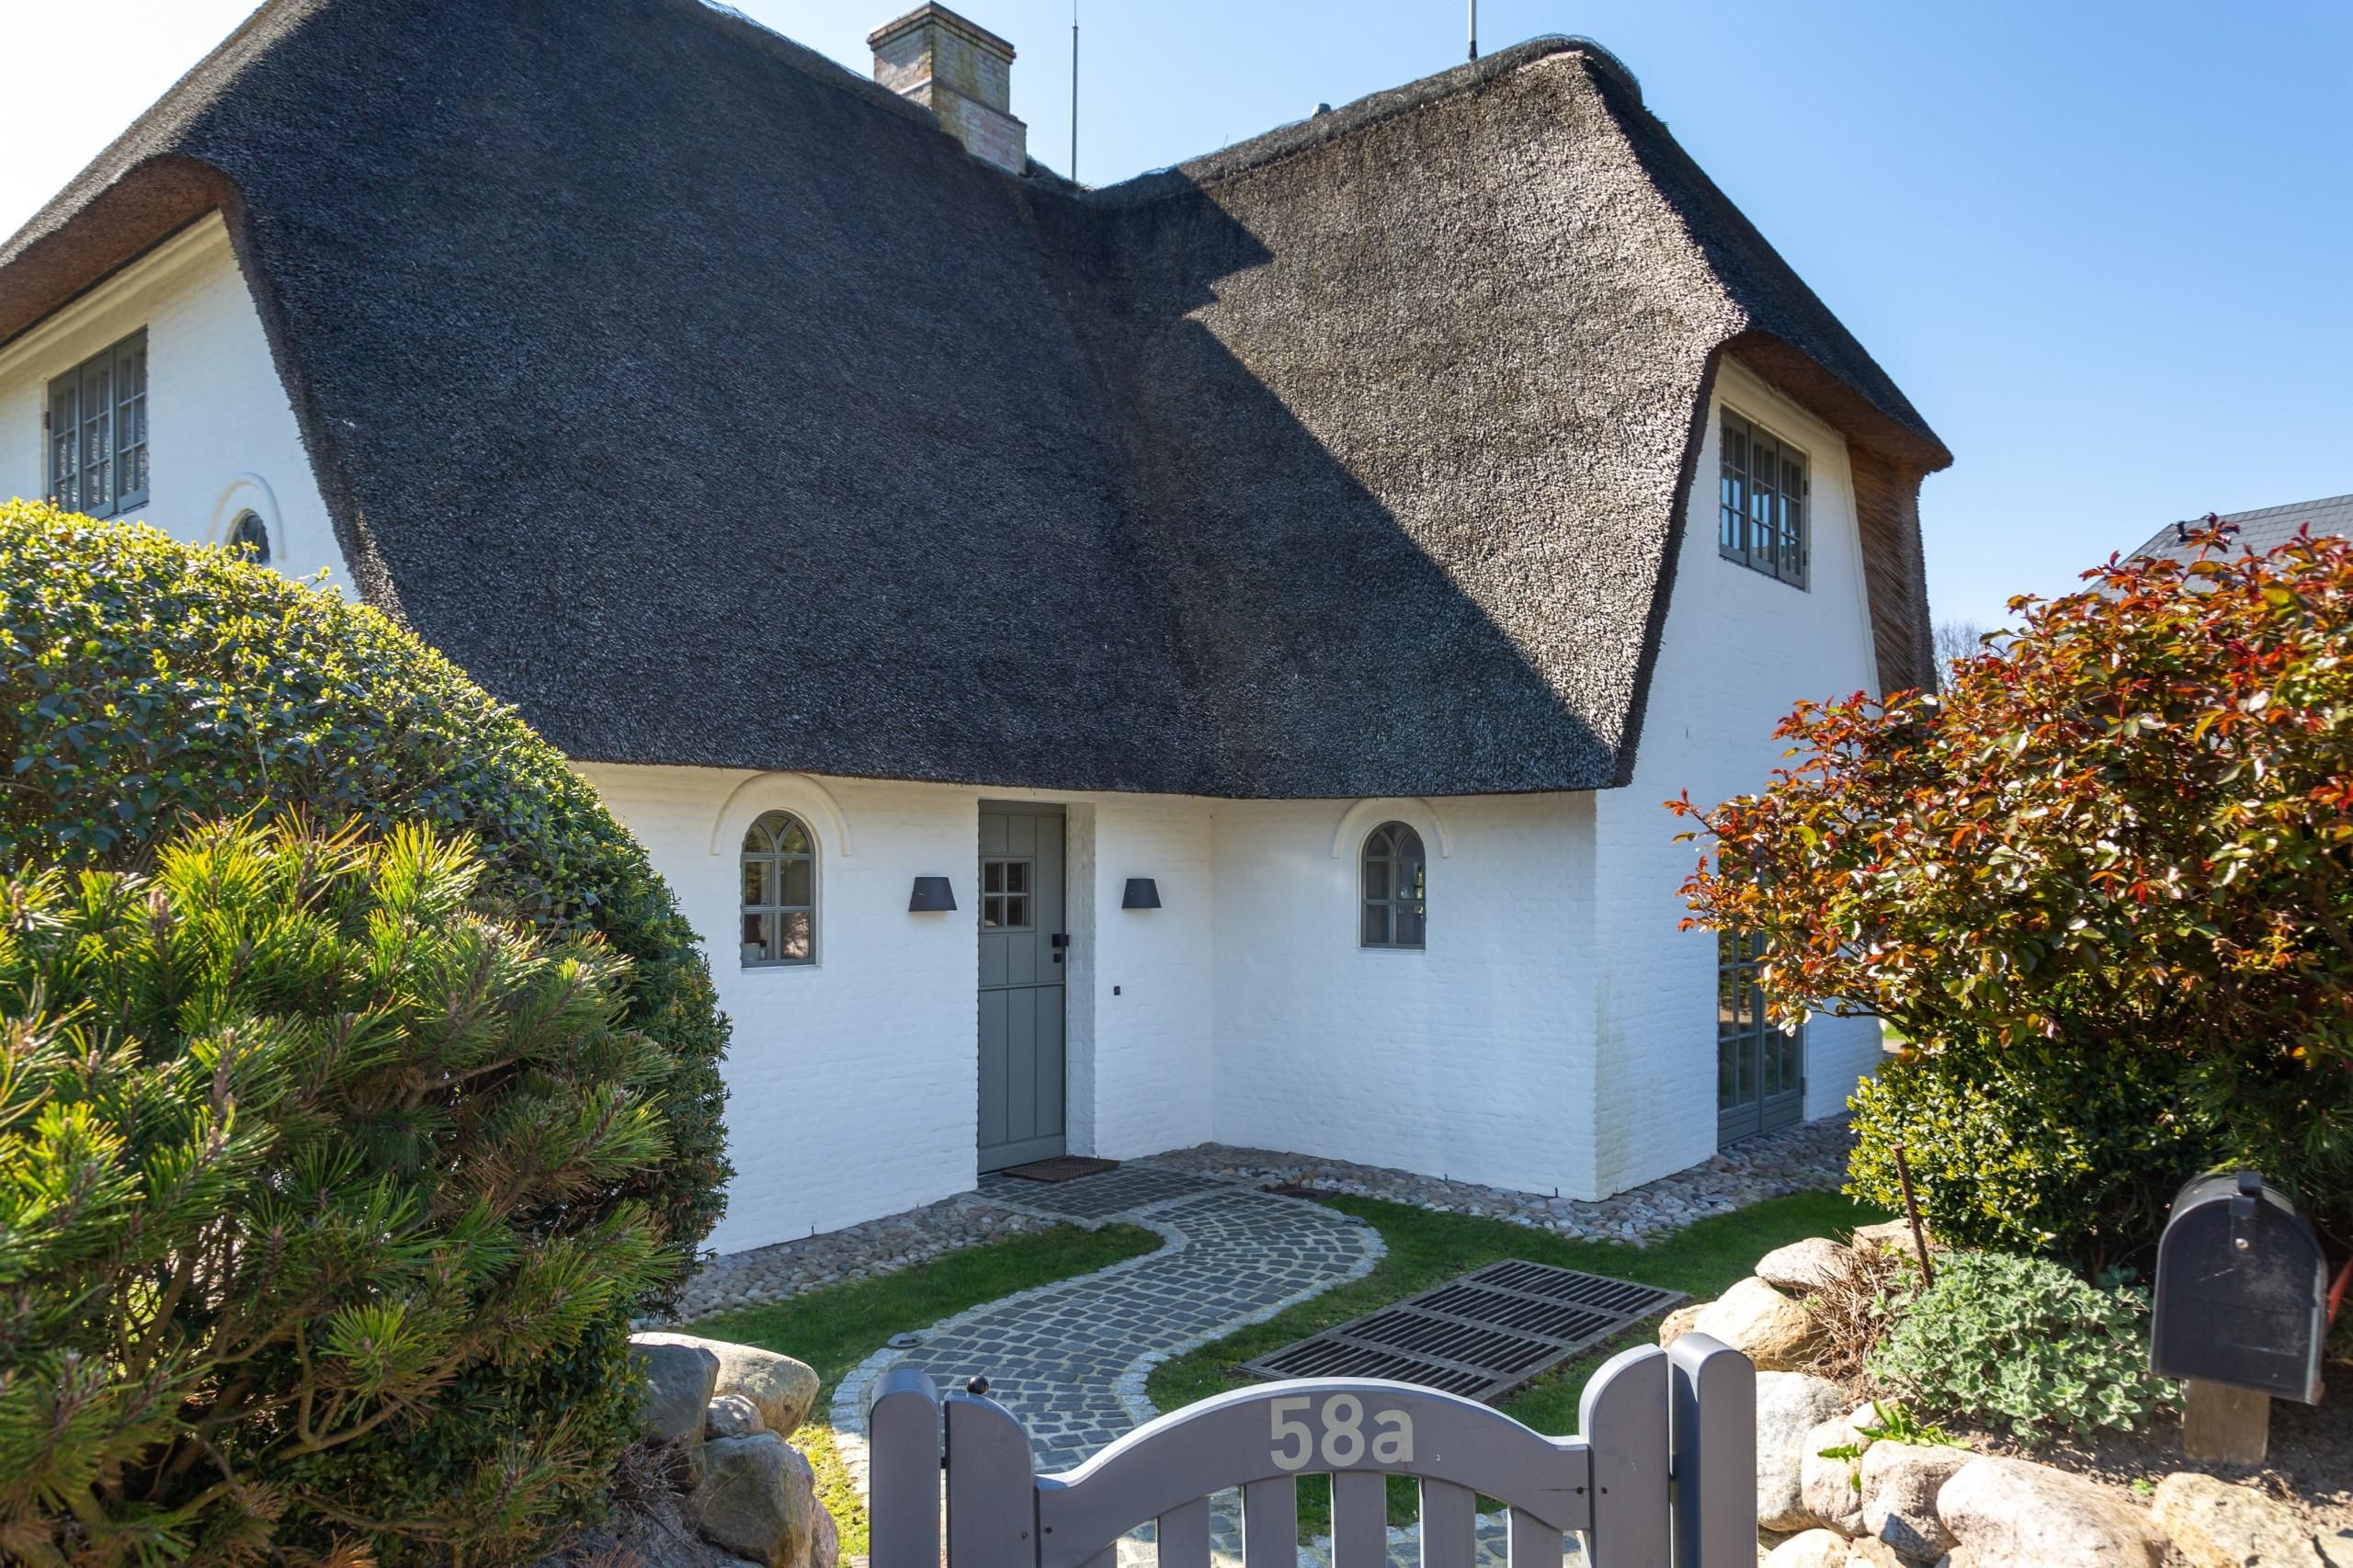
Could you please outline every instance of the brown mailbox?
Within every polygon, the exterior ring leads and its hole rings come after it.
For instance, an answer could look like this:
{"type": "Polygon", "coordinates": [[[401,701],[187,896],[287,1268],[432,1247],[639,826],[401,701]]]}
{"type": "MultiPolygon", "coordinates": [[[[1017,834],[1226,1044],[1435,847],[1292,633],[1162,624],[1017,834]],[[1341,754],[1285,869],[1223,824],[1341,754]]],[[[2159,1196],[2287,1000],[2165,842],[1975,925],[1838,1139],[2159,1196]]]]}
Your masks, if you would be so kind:
{"type": "Polygon", "coordinates": [[[2252,1170],[2193,1178],[2177,1195],[2158,1247],[2151,1359],[2154,1372],[2309,1403],[2320,1402],[2322,1351],[2326,1329],[2325,1258],[2313,1230],[2290,1199],[2252,1170]]]}

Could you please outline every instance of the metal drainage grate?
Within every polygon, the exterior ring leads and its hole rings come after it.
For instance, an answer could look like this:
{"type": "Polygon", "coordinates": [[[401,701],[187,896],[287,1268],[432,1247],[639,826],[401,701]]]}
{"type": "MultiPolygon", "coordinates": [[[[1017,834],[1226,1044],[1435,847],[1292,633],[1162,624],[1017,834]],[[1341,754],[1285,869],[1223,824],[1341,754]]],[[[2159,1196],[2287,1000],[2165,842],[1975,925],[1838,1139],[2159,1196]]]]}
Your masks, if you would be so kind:
{"type": "Polygon", "coordinates": [[[1410,1382],[1493,1403],[1613,1333],[1684,1300],[1678,1292],[1521,1260],[1505,1260],[1245,1363],[1244,1370],[1269,1378],[1381,1378],[1410,1382]]]}

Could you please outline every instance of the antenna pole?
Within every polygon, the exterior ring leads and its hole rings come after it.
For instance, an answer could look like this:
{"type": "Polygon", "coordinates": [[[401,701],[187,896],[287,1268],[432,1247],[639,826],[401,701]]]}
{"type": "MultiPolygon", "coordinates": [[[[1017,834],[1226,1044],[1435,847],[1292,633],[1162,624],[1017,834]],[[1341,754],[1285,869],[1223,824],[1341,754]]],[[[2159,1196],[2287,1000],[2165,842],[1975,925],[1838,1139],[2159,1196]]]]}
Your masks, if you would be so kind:
{"type": "Polygon", "coordinates": [[[1070,123],[1070,177],[1074,185],[1077,181],[1079,31],[1077,0],[1074,0],[1072,33],[1070,123]]]}
{"type": "Polygon", "coordinates": [[[1469,39],[1468,58],[1472,61],[1478,60],[1479,54],[1477,38],[1477,0],[1467,0],[1468,11],[1468,29],[1469,39]]]}

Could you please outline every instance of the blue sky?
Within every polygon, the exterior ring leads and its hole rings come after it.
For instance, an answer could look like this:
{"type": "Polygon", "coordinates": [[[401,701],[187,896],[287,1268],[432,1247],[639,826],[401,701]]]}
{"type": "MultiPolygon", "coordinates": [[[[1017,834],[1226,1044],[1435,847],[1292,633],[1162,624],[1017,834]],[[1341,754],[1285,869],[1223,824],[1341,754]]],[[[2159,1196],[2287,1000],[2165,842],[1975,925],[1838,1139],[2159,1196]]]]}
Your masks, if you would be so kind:
{"type": "MultiPolygon", "coordinates": [[[[1654,109],[1892,372],[1958,455],[1923,495],[1932,598],[1939,618],[1995,621],[2009,594],[2064,592],[2079,571],[2177,517],[2353,492],[2353,119],[2345,73],[2353,53],[2353,6],[2337,0],[2277,0],[2225,6],[2041,0],[1488,0],[1479,7],[1483,47],[1563,30],[1597,38],[1634,70],[1654,109]]],[[[1465,51],[1462,0],[1083,0],[1079,175],[1097,184],[1165,165],[1458,62],[1465,51]]],[[[0,227],[11,230],[244,14],[243,0],[0,0],[0,35],[18,66],[0,104],[0,227]],[[111,91],[97,94],[74,69],[93,37],[106,40],[111,91]]],[[[1069,0],[968,0],[967,14],[1016,42],[1015,106],[1042,162],[1067,162],[1069,0]]],[[[904,7],[894,0],[740,0],[754,17],[863,72],[866,31],[904,7]]]]}

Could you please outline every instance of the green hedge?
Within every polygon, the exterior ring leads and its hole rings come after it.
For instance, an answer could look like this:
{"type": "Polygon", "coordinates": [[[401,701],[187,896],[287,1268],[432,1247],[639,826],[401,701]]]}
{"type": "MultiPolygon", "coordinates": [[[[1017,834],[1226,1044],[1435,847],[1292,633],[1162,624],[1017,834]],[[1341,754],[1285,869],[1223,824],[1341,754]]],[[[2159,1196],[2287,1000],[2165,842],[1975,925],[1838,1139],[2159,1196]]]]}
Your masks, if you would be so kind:
{"type": "Polygon", "coordinates": [[[482,890],[549,931],[595,930],[634,967],[626,1020],[665,1050],[669,1076],[659,1087],[670,1125],[671,1153],[658,1169],[612,1197],[648,1205],[674,1250],[692,1252],[721,1217],[726,1178],[720,1068],[728,1035],[696,937],[641,848],[555,751],[449,661],[372,609],[212,549],[188,547],[144,525],[95,522],[36,503],[0,504],[0,868],[26,863],[137,869],[175,824],[224,815],[272,819],[290,813],[380,831],[403,823],[463,829],[477,839],[485,863],[482,890]]]}

